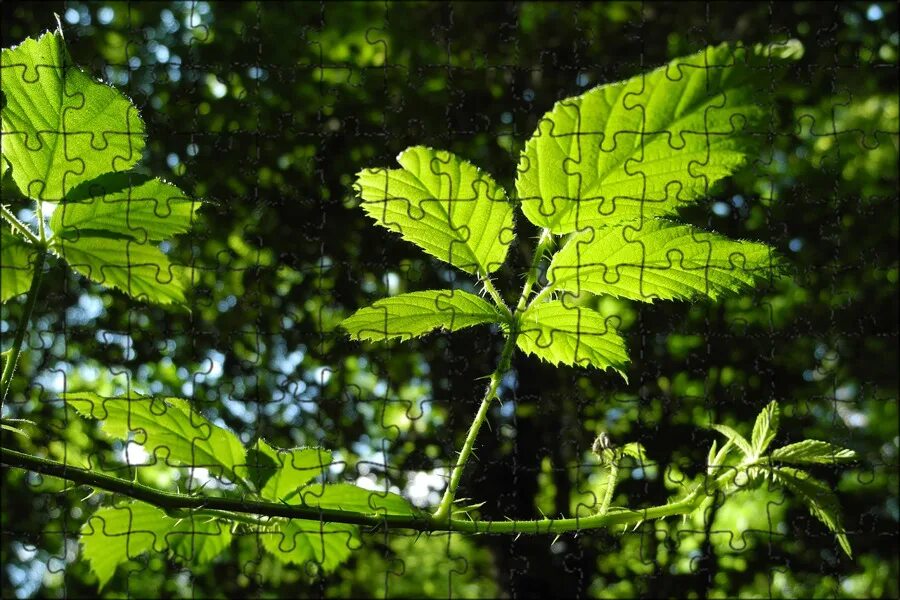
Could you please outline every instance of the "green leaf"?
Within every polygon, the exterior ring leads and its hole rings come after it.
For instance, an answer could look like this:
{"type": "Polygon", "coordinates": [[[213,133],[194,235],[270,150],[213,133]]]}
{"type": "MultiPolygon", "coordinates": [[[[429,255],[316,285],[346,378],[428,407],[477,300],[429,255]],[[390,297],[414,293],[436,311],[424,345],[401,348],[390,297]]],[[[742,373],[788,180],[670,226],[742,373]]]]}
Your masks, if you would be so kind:
{"type": "Polygon", "coordinates": [[[236,466],[246,466],[246,452],[240,441],[232,432],[212,424],[201,415],[193,411],[188,400],[173,398],[157,398],[134,395],[130,397],[105,397],[89,392],[63,394],[64,401],[83,416],[104,421],[101,428],[106,434],[125,441],[131,431],[135,433],[135,442],[143,446],[147,452],[173,466],[187,466],[208,469],[212,475],[225,477],[234,482],[242,481],[236,473],[236,466]]]}
{"type": "Polygon", "coordinates": [[[727,437],[731,443],[737,446],[746,457],[753,457],[754,455],[753,448],[747,440],[732,428],[726,425],[714,424],[711,427],[727,437]]]}
{"type": "Polygon", "coordinates": [[[729,438],[727,442],[720,448],[716,451],[717,444],[715,439],[713,442],[708,457],[707,473],[713,475],[718,468],[722,466],[725,459],[735,443],[733,438],[729,438]]]}
{"type": "Polygon", "coordinates": [[[508,201],[505,191],[486,173],[450,152],[415,145],[396,157],[403,169],[365,169],[357,175],[357,183],[364,211],[380,225],[398,233],[405,239],[416,244],[433,256],[470,273],[488,274],[503,265],[509,245],[514,237],[512,204],[508,201]]]}
{"type": "Polygon", "coordinates": [[[34,264],[37,256],[37,252],[33,245],[17,235],[15,235],[5,227],[0,227],[0,302],[5,302],[14,297],[29,292],[34,273],[34,264]]]}
{"type": "Polygon", "coordinates": [[[332,462],[332,452],[321,448],[298,448],[281,451],[274,451],[264,440],[259,440],[258,447],[275,462],[276,469],[261,489],[260,493],[263,498],[276,501],[284,501],[294,504],[300,504],[299,498],[295,495],[300,487],[322,474],[332,462]]]}
{"type": "Polygon", "coordinates": [[[501,322],[503,318],[496,308],[478,296],[459,290],[432,290],[404,294],[379,300],[369,307],[361,309],[342,322],[341,326],[357,339],[381,341],[397,338],[404,340],[427,333],[438,328],[455,331],[482,323],[501,322]]]}
{"type": "Polygon", "coordinates": [[[90,562],[91,571],[98,577],[101,590],[113,576],[118,565],[135,558],[147,551],[167,552],[183,563],[192,565],[208,563],[230,545],[232,535],[228,524],[202,516],[179,519],[170,518],[163,510],[141,502],[99,508],[81,528],[81,541],[83,557],[90,562]]]}
{"type": "Polygon", "coordinates": [[[345,524],[293,519],[288,521],[282,521],[257,533],[265,549],[280,561],[305,567],[310,563],[315,563],[326,573],[332,571],[350,556],[351,551],[360,547],[358,527],[345,524]]]}
{"type": "Polygon", "coordinates": [[[420,512],[402,496],[386,491],[367,489],[347,483],[314,485],[303,489],[300,493],[302,504],[319,508],[352,511],[381,516],[388,515],[417,516],[420,512]]]}
{"type": "Polygon", "coordinates": [[[777,401],[772,400],[759,414],[754,425],[751,436],[751,445],[753,449],[754,456],[758,457],[762,455],[777,434],[779,426],[780,412],[777,401]]]}
{"type": "Polygon", "coordinates": [[[558,234],[618,224],[631,220],[673,214],[678,208],[708,194],[711,185],[744,165],[771,127],[772,114],[765,106],[771,94],[771,82],[784,63],[802,56],[802,45],[793,39],[787,43],[733,48],[723,44],[688,57],[675,59],[666,66],[623,82],[600,86],[581,95],[561,100],[542,118],[520,157],[516,187],[525,215],[532,223],[558,234]]]}
{"type": "Polygon", "coordinates": [[[144,147],[144,126],[135,106],[119,91],[101,83],[72,64],[61,34],[48,32],[36,40],[30,38],[14,48],[1,50],[2,88],[7,103],[2,110],[2,153],[11,163],[13,180],[22,192],[37,200],[59,201],[75,186],[105,173],[127,170],[137,163],[144,147]]]}
{"type": "Polygon", "coordinates": [[[137,175],[116,173],[104,175],[83,184],[68,194],[65,201],[56,208],[51,219],[50,225],[54,232],[69,238],[77,238],[80,230],[101,230],[121,234],[142,242],[159,241],[189,230],[200,203],[188,198],[175,186],[160,180],[137,175]]]}
{"type": "Polygon", "coordinates": [[[561,300],[531,305],[520,317],[520,334],[517,339],[517,345],[521,350],[554,364],[564,363],[568,365],[589,366],[602,369],[612,368],[628,381],[623,369],[629,361],[624,341],[618,334],[608,318],[593,310],[583,307],[567,307],[561,300]]]}
{"type": "Polygon", "coordinates": [[[833,464],[853,461],[858,457],[853,450],[847,449],[819,440],[806,440],[792,444],[773,450],[770,456],[774,460],[791,463],[833,464]]]}
{"type": "Polygon", "coordinates": [[[811,514],[824,523],[836,536],[842,548],[848,556],[852,558],[852,551],[841,522],[841,511],[839,502],[836,496],[826,484],[812,477],[806,472],[789,467],[779,467],[771,471],[773,478],[798,496],[807,506],[811,514]]]}
{"type": "Polygon", "coordinates": [[[725,292],[733,292],[754,284],[756,279],[771,275],[776,263],[770,247],[758,243],[732,240],[685,225],[677,225],[664,220],[646,220],[641,222],[584,231],[573,235],[561,250],[552,258],[547,277],[551,287],[576,293],[606,294],[650,303],[657,299],[690,299],[703,295],[715,298],[725,292]]]}
{"type": "Polygon", "coordinates": [[[644,448],[640,443],[634,442],[625,444],[621,449],[623,455],[632,457],[641,464],[645,464],[649,462],[644,448]]]}
{"type": "Polygon", "coordinates": [[[51,249],[68,263],[71,268],[91,280],[104,286],[117,288],[137,300],[163,304],[185,304],[184,290],[187,268],[172,264],[166,255],[154,245],[136,240],[125,235],[101,230],[80,230],[69,230],[66,235],[61,235],[54,238],[51,249]]]}

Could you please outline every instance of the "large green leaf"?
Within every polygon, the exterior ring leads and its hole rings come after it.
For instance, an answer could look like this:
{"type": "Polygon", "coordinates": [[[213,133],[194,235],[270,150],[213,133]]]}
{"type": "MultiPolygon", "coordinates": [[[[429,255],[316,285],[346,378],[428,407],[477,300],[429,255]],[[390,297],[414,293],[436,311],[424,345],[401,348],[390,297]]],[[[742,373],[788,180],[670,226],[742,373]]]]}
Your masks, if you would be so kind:
{"type": "Polygon", "coordinates": [[[260,493],[265,498],[270,500],[288,502],[292,504],[300,504],[298,493],[299,488],[313,479],[321,475],[332,462],[332,453],[328,450],[320,448],[296,448],[277,452],[262,440],[259,440],[257,447],[274,461],[275,470],[262,487],[260,493]]]}
{"type": "Polygon", "coordinates": [[[98,577],[101,590],[112,577],[118,565],[149,551],[169,553],[181,562],[192,565],[207,563],[223,551],[231,542],[232,536],[229,524],[203,516],[176,519],[169,517],[163,510],[141,502],[133,502],[128,504],[99,508],[81,528],[82,556],[90,562],[91,571],[98,577]]]}
{"type": "Polygon", "coordinates": [[[771,401],[759,414],[754,425],[751,436],[751,445],[753,449],[754,456],[758,457],[762,455],[765,451],[778,432],[780,416],[780,410],[776,401],[771,401]]]}
{"type": "Polygon", "coordinates": [[[293,519],[279,522],[257,533],[264,547],[280,561],[307,567],[309,563],[314,563],[326,572],[332,571],[349,557],[351,551],[360,547],[358,528],[352,525],[337,523],[328,523],[297,519],[293,519]]]}
{"type": "Polygon", "coordinates": [[[104,175],[83,184],[68,194],[66,200],[55,209],[50,224],[53,231],[70,238],[77,237],[79,230],[101,230],[121,234],[142,242],[163,240],[174,235],[188,231],[200,203],[186,197],[175,185],[159,180],[131,174],[116,173],[104,175]]]}
{"type": "Polygon", "coordinates": [[[806,472],[789,467],[779,467],[771,471],[775,480],[783,485],[799,497],[807,506],[811,514],[824,523],[836,536],[842,548],[848,556],[852,558],[852,551],[841,522],[841,511],[839,502],[833,491],[824,483],[814,478],[806,472]]]}
{"type": "Polygon", "coordinates": [[[583,292],[612,295],[647,302],[657,299],[689,299],[703,295],[715,298],[726,292],[737,291],[754,283],[756,279],[771,275],[779,267],[770,247],[759,243],[733,240],[685,225],[679,225],[663,220],[646,220],[641,222],[594,229],[573,234],[567,243],[552,259],[547,278],[551,287],[579,294],[583,292]]]}
{"type": "Polygon", "coordinates": [[[14,297],[27,292],[30,288],[34,273],[34,262],[38,253],[32,245],[3,226],[0,229],[0,302],[5,302],[14,297]]]}
{"type": "Polygon", "coordinates": [[[597,87],[579,96],[559,101],[543,118],[521,154],[516,185],[524,213],[533,223],[559,234],[620,223],[637,218],[672,214],[681,206],[707,194],[711,184],[735,171],[751,157],[758,143],[770,131],[773,115],[765,107],[779,65],[802,56],[802,45],[793,40],[786,43],[733,48],[723,44],[688,57],[675,59],[668,65],[625,81],[597,87]]]}
{"type": "Polygon", "coordinates": [[[355,338],[380,341],[396,338],[403,340],[424,334],[438,328],[454,331],[482,323],[501,322],[503,318],[496,308],[479,297],[461,290],[433,290],[403,294],[376,301],[373,305],[359,310],[340,324],[355,338]]]}
{"type": "Polygon", "coordinates": [[[388,514],[392,515],[415,516],[420,512],[402,496],[389,492],[378,490],[371,490],[347,483],[331,484],[314,484],[303,489],[300,493],[302,504],[319,508],[336,509],[378,515],[388,514]]]}
{"type": "Polygon", "coordinates": [[[853,461],[858,457],[853,450],[842,448],[827,442],[816,440],[804,440],[804,441],[778,448],[772,451],[771,458],[775,460],[790,463],[805,464],[809,463],[816,464],[832,464],[853,461]]]}
{"type": "Polygon", "coordinates": [[[240,481],[241,477],[236,472],[236,467],[246,466],[246,451],[238,438],[228,430],[214,425],[201,415],[193,411],[188,401],[183,399],[145,397],[136,395],[121,397],[104,397],[90,392],[64,393],[64,400],[83,416],[103,421],[102,430],[112,437],[125,440],[130,432],[134,432],[136,442],[142,445],[148,453],[171,465],[207,468],[213,475],[226,477],[232,481],[240,481]]]}
{"type": "Polygon", "coordinates": [[[33,199],[59,201],[74,187],[103,173],[128,170],[140,159],[144,144],[144,126],[135,106],[119,91],[101,83],[72,64],[61,34],[48,32],[36,40],[30,38],[14,48],[1,50],[0,61],[2,88],[6,103],[2,110],[2,153],[11,162],[13,178],[19,189],[33,199]]]}
{"type": "Polygon", "coordinates": [[[618,334],[610,320],[593,310],[583,307],[568,307],[560,300],[531,305],[521,316],[517,344],[521,350],[554,364],[560,363],[604,369],[612,368],[625,378],[624,368],[629,361],[624,341],[618,334]]]}
{"type": "Polygon", "coordinates": [[[432,255],[470,273],[488,274],[499,268],[505,260],[508,247],[514,237],[512,204],[508,201],[505,191],[486,173],[450,152],[417,146],[406,149],[396,158],[403,169],[365,169],[358,174],[357,183],[364,211],[379,224],[400,234],[403,238],[416,244],[432,255]]]}
{"type": "Polygon", "coordinates": [[[117,288],[137,300],[146,301],[162,304],[184,304],[186,268],[180,265],[174,265],[160,249],[148,242],[142,242],[122,234],[96,229],[72,229],[54,237],[51,249],[68,263],[71,268],[89,279],[107,287],[117,288]]]}

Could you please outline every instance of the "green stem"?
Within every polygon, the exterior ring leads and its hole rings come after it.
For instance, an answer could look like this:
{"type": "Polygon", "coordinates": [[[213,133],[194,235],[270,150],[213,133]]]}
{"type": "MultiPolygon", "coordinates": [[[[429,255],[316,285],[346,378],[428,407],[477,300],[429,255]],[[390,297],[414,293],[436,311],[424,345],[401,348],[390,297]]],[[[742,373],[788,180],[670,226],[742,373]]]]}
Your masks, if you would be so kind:
{"type": "Polygon", "coordinates": [[[617,482],[618,474],[618,462],[617,457],[614,456],[609,463],[609,471],[606,489],[598,513],[600,515],[604,515],[607,513],[611,503],[617,482]]]}
{"type": "Polygon", "coordinates": [[[505,310],[509,314],[509,309],[499,293],[487,275],[480,276],[480,280],[484,287],[495,303],[501,310],[505,310]]]}
{"type": "Polygon", "coordinates": [[[358,512],[235,498],[192,496],[161,491],[139,483],[3,448],[0,451],[0,464],[60,478],[148,503],[168,512],[182,510],[199,511],[212,517],[255,524],[259,523],[236,515],[251,515],[355,524],[377,528],[400,528],[421,531],[453,531],[470,533],[521,534],[560,534],[608,527],[637,525],[644,521],[685,514],[693,512],[708,494],[714,493],[733,477],[732,472],[707,481],[707,486],[700,485],[679,501],[639,510],[621,510],[581,518],[549,519],[522,521],[474,521],[466,519],[440,518],[423,513],[412,515],[378,515],[358,512]]]}
{"type": "Polygon", "coordinates": [[[526,278],[522,293],[516,307],[516,312],[521,312],[526,308],[528,298],[534,285],[537,281],[541,261],[548,249],[552,246],[553,240],[553,236],[549,229],[543,229],[540,236],[532,259],[532,263],[526,278]]]}
{"type": "Polygon", "coordinates": [[[513,329],[506,338],[498,366],[491,375],[489,384],[478,411],[471,425],[457,461],[451,471],[450,480],[438,508],[433,515],[436,520],[447,520],[451,515],[451,507],[466,464],[471,453],[479,431],[487,416],[488,411],[493,401],[497,396],[497,391],[503,375],[509,368],[513,351],[515,347],[517,332],[513,329]]]}
{"type": "Polygon", "coordinates": [[[8,222],[13,230],[17,231],[32,243],[39,246],[42,245],[41,240],[24,224],[17,218],[7,206],[0,205],[0,216],[8,222]]]}
{"type": "Polygon", "coordinates": [[[554,291],[552,286],[549,285],[545,287],[536,295],[534,297],[528,305],[531,306],[540,303],[543,299],[554,291]]]}
{"type": "Polygon", "coordinates": [[[16,332],[9,356],[3,368],[2,375],[0,375],[0,407],[6,398],[19,357],[29,325],[41,282],[46,254],[46,249],[40,247],[34,266],[34,272],[30,288],[28,292],[23,315],[16,332]]]}

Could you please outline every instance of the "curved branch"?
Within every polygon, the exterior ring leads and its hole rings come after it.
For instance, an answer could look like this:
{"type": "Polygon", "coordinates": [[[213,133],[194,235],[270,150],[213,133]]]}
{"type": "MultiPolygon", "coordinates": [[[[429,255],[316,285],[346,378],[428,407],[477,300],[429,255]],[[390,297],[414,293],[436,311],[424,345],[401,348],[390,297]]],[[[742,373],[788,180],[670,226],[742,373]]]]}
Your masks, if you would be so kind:
{"type": "Polygon", "coordinates": [[[477,534],[558,534],[610,527],[637,525],[644,521],[689,513],[696,509],[707,495],[720,488],[728,479],[727,475],[708,481],[708,487],[700,485],[680,501],[639,510],[622,510],[581,518],[547,519],[527,521],[482,521],[455,519],[438,519],[424,512],[418,515],[378,515],[357,512],[234,498],[191,496],[157,490],[149,486],[58,462],[3,448],[0,451],[0,464],[60,478],[148,503],[164,510],[227,511],[220,516],[224,519],[243,520],[238,515],[252,514],[261,516],[343,523],[366,526],[378,529],[393,528],[423,531],[453,531],[477,534]]]}

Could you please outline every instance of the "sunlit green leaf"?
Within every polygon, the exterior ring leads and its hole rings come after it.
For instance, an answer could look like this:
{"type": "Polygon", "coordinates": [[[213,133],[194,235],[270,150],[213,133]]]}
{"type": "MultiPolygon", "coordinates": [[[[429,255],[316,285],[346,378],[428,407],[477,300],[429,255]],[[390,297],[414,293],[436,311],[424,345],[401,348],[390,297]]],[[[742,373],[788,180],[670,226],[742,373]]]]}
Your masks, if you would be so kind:
{"type": "Polygon", "coordinates": [[[852,558],[852,551],[841,522],[841,512],[838,500],[831,488],[824,483],[812,477],[806,472],[789,467],[779,467],[771,471],[776,482],[780,483],[799,497],[807,506],[811,514],[824,523],[836,536],[842,548],[848,556],[852,558]]]}
{"type": "Polygon", "coordinates": [[[455,331],[481,323],[500,322],[503,318],[496,308],[484,300],[470,293],[459,290],[433,290],[420,292],[413,292],[379,300],[369,307],[361,309],[342,322],[341,326],[355,338],[380,341],[395,338],[403,340],[422,335],[439,328],[455,331]]]}
{"type": "Polygon", "coordinates": [[[303,504],[320,508],[335,509],[378,515],[394,515],[415,516],[420,512],[402,496],[393,493],[380,490],[372,490],[346,483],[337,484],[315,484],[303,489],[300,493],[303,504]]]}
{"type": "Polygon", "coordinates": [[[728,426],[719,424],[714,424],[711,427],[727,437],[729,441],[739,448],[744,455],[748,457],[754,456],[753,448],[747,440],[732,428],[728,426]]]}
{"type": "Polygon", "coordinates": [[[137,300],[163,304],[184,304],[186,269],[179,265],[174,265],[160,249],[150,243],[138,241],[125,235],[102,230],[78,229],[55,237],[51,249],[68,263],[71,268],[91,280],[104,286],[117,288],[137,300]]]}
{"type": "Polygon", "coordinates": [[[765,99],[777,66],[802,56],[802,45],[794,40],[781,44],[733,47],[724,44],[687,57],[675,59],[666,66],[622,82],[599,86],[581,95],[559,101],[543,118],[520,156],[516,186],[525,216],[531,221],[558,234],[618,224],[629,220],[670,215],[682,206],[709,193],[710,186],[746,163],[771,126],[765,99]]]}
{"type": "Polygon", "coordinates": [[[358,174],[357,184],[364,211],[380,225],[398,233],[405,239],[417,244],[428,253],[467,272],[486,274],[497,270],[504,262],[508,247],[514,237],[513,222],[513,207],[502,188],[486,173],[452,153],[416,145],[402,152],[397,159],[403,169],[366,169],[358,174]]]}
{"type": "Polygon", "coordinates": [[[629,361],[624,341],[615,330],[615,320],[607,319],[595,311],[584,307],[568,307],[560,300],[531,305],[521,316],[517,344],[521,350],[554,364],[564,364],[603,369],[612,368],[625,378],[625,366],[629,361]]]}
{"type": "Polygon", "coordinates": [[[34,246],[19,236],[11,233],[5,225],[0,227],[0,302],[5,302],[14,297],[29,292],[34,273],[34,262],[38,256],[34,246]]]}
{"type": "Polygon", "coordinates": [[[101,508],[96,511],[81,528],[81,540],[83,557],[90,562],[91,571],[98,577],[101,590],[113,576],[118,565],[149,551],[170,554],[185,565],[199,565],[209,562],[229,546],[232,538],[229,524],[204,516],[197,516],[177,519],[170,517],[162,510],[140,501],[101,508]]]}
{"type": "Polygon", "coordinates": [[[297,493],[299,488],[313,479],[320,476],[332,462],[332,452],[321,448],[297,448],[281,451],[276,451],[270,447],[263,440],[259,440],[258,447],[271,458],[275,461],[276,469],[262,488],[260,493],[264,498],[277,501],[285,501],[295,505],[300,503],[297,493]]]}
{"type": "Polygon", "coordinates": [[[547,276],[552,287],[577,293],[607,294],[647,302],[659,299],[691,299],[701,295],[715,298],[726,292],[733,292],[754,284],[757,279],[771,276],[776,263],[771,248],[759,243],[732,240],[685,225],[679,225],[663,220],[646,220],[641,222],[586,231],[575,234],[553,258],[547,276]]]}
{"type": "Polygon", "coordinates": [[[823,464],[832,464],[853,461],[858,457],[853,450],[842,448],[827,442],[816,440],[806,440],[792,444],[773,450],[770,455],[772,459],[784,462],[802,464],[808,463],[823,464]]]}
{"type": "Polygon", "coordinates": [[[90,392],[64,393],[65,402],[83,416],[104,421],[101,427],[108,436],[123,440],[128,439],[129,433],[133,433],[135,442],[141,444],[150,455],[171,465],[207,468],[212,475],[223,476],[236,483],[241,478],[234,472],[237,466],[246,464],[246,452],[239,439],[231,432],[215,425],[193,410],[187,400],[175,398],[159,398],[138,396],[106,398],[90,392]]]}
{"type": "Polygon", "coordinates": [[[50,224],[53,231],[70,238],[77,238],[78,231],[91,230],[101,230],[121,234],[142,242],[164,240],[172,236],[189,230],[200,203],[186,197],[175,185],[159,180],[131,174],[116,173],[104,175],[83,184],[68,194],[65,201],[55,209],[50,224]]]}
{"type": "Polygon", "coordinates": [[[772,401],[760,412],[755,422],[751,437],[751,444],[755,456],[761,456],[765,451],[778,432],[779,425],[780,411],[777,401],[772,401]]]}
{"type": "Polygon", "coordinates": [[[2,91],[6,100],[2,113],[2,153],[11,162],[13,179],[21,191],[34,199],[59,201],[75,186],[105,173],[127,170],[139,161],[144,145],[144,126],[136,108],[120,91],[99,82],[72,63],[61,34],[48,32],[36,40],[29,38],[16,47],[2,50],[2,91]]]}
{"type": "Polygon", "coordinates": [[[297,519],[281,521],[256,533],[265,549],[282,562],[299,565],[305,567],[310,563],[315,563],[325,572],[329,572],[346,560],[352,551],[360,547],[358,528],[352,525],[337,523],[328,523],[297,519]]]}
{"type": "Polygon", "coordinates": [[[647,463],[648,459],[644,448],[640,443],[634,442],[630,442],[621,447],[621,452],[623,455],[632,457],[641,464],[647,463]]]}

